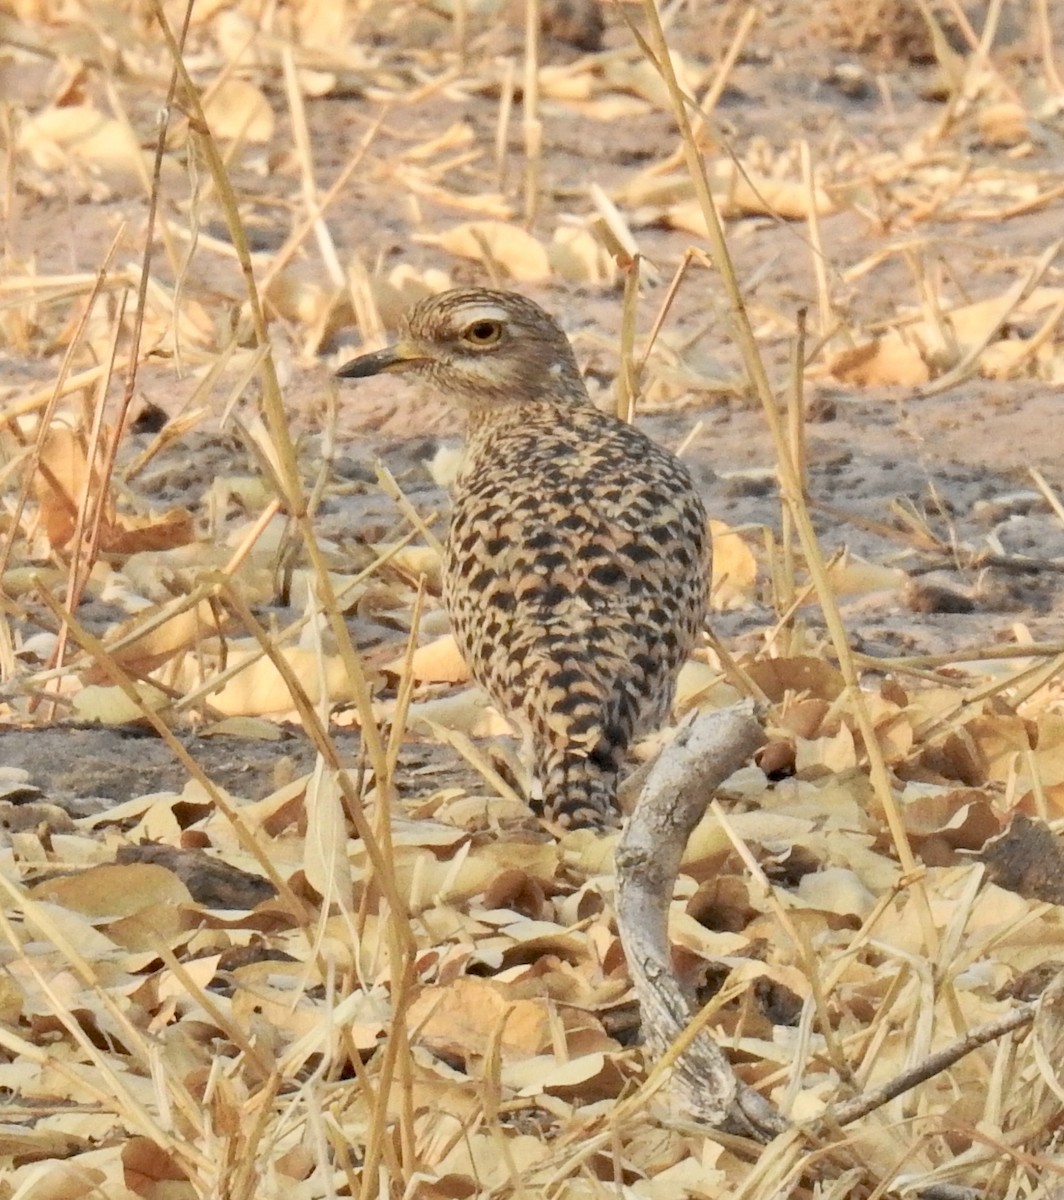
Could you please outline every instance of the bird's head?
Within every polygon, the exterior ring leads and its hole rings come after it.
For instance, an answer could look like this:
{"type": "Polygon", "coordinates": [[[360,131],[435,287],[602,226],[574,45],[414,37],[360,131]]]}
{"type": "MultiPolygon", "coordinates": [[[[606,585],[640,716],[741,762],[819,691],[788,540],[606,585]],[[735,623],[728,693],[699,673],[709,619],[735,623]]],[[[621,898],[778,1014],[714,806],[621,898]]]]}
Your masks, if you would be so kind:
{"type": "Polygon", "coordinates": [[[342,378],[361,378],[386,372],[413,372],[424,377],[454,403],[471,410],[493,409],[538,401],[571,404],[591,403],[567,338],[554,319],[532,301],[514,293],[478,288],[461,288],[423,299],[406,314],[397,343],[347,362],[337,373],[342,378]]]}

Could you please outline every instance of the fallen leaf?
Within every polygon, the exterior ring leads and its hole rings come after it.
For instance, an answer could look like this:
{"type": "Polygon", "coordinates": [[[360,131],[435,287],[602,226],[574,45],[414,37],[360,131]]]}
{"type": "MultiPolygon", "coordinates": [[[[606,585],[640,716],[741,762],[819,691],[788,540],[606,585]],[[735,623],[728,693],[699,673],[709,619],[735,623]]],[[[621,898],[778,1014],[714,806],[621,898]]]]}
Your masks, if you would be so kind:
{"type": "Polygon", "coordinates": [[[544,282],[550,278],[551,268],[547,250],[537,239],[517,226],[501,221],[476,221],[453,227],[440,235],[419,234],[419,240],[438,246],[452,254],[480,261],[515,281],[527,283],[544,282]]]}

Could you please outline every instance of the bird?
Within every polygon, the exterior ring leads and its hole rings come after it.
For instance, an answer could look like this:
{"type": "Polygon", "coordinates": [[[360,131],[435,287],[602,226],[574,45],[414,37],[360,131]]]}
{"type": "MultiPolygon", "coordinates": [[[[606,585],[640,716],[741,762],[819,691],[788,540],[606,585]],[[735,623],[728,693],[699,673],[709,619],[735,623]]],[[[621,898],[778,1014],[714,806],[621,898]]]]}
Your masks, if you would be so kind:
{"type": "Polygon", "coordinates": [[[457,642],[473,678],[522,735],[531,757],[533,810],[563,828],[609,829],[619,822],[617,795],[626,753],[635,740],[659,729],[670,718],[677,675],[701,634],[707,608],[711,553],[706,511],[690,471],[677,457],[635,427],[595,407],[565,332],[541,306],[516,292],[464,286],[422,299],[404,315],[397,343],[346,362],[336,374],[347,379],[410,371],[466,415],[466,447],[454,487],[449,528],[443,546],[443,598],[457,642]]]}

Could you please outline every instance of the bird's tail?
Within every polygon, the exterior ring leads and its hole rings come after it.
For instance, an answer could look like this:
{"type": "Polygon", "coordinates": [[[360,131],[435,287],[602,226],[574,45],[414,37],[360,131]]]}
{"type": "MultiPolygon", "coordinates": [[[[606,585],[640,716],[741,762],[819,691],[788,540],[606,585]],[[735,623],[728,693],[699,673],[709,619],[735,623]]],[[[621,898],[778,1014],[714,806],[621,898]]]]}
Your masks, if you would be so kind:
{"type": "Polygon", "coordinates": [[[620,770],[617,752],[613,747],[607,746],[600,752],[574,753],[573,748],[559,749],[547,753],[540,762],[537,774],[543,793],[542,814],[566,828],[610,828],[619,825],[620,815],[617,804],[617,794],[620,770]]]}

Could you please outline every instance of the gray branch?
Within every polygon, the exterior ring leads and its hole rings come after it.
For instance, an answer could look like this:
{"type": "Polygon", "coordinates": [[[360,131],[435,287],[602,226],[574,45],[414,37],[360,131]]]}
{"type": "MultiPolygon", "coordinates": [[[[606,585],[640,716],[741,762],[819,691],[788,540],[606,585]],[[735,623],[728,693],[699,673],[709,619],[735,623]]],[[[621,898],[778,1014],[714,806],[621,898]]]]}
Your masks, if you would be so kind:
{"type": "MultiPolygon", "coordinates": [[[[668,913],[686,842],[722,783],[746,762],[766,738],[750,704],[743,704],[724,710],[701,714],[668,746],[650,772],[617,848],[617,923],[640,1005],[649,1050],[656,1058],[664,1055],[690,1022],[695,1011],[694,997],[674,978],[668,936],[668,913]]],[[[788,1123],[767,1100],[739,1081],[720,1047],[704,1029],[675,1057],[670,1085],[691,1117],[765,1142],[788,1127],[788,1123]]]]}

